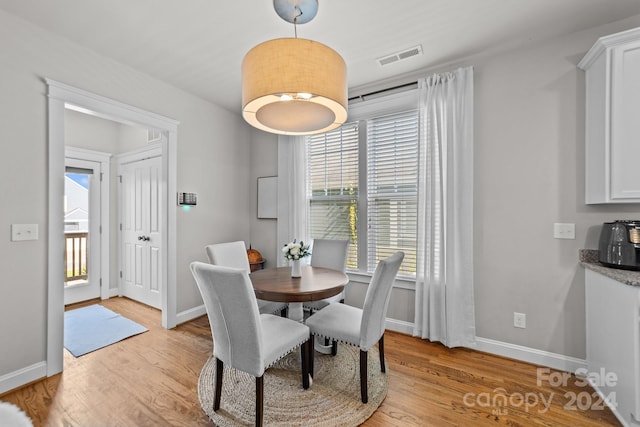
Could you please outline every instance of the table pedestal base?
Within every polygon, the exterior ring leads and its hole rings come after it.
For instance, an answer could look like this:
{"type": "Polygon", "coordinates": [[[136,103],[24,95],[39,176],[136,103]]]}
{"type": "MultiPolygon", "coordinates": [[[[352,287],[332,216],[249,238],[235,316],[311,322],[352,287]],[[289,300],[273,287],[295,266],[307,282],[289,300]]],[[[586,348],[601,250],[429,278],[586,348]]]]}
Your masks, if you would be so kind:
{"type": "Polygon", "coordinates": [[[322,343],[325,339],[319,339],[316,337],[314,344],[315,351],[316,351],[323,354],[331,354],[332,352],[332,346],[331,341],[328,346],[326,346],[322,343]]]}
{"type": "Polygon", "coordinates": [[[304,317],[303,304],[299,302],[290,302],[288,308],[288,317],[291,319],[302,323],[304,319],[304,317]]]}
{"type": "MultiPolygon", "coordinates": [[[[292,320],[294,320],[302,323],[304,320],[304,314],[303,303],[291,302],[293,303],[289,303],[288,310],[288,317],[292,320]]],[[[331,343],[327,346],[324,345],[324,339],[316,338],[314,342],[314,347],[317,352],[324,354],[331,354],[332,350],[332,345],[331,343]]]]}

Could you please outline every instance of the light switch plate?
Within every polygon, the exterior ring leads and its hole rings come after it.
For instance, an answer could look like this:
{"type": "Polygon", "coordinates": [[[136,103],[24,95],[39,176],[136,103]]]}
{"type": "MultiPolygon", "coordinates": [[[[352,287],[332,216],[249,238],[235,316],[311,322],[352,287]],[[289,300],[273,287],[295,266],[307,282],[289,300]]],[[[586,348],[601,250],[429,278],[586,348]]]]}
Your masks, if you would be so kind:
{"type": "Polygon", "coordinates": [[[557,239],[575,239],[575,223],[554,223],[554,233],[553,237],[557,239]]]}
{"type": "Polygon", "coordinates": [[[38,224],[12,224],[11,229],[11,240],[15,241],[38,240],[38,224]]]}

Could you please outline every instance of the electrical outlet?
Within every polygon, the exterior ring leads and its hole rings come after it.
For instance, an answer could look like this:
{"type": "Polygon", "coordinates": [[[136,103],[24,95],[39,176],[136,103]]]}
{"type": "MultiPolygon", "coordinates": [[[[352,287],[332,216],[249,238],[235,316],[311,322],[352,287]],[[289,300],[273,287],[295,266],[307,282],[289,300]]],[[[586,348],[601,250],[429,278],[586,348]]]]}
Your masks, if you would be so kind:
{"type": "Polygon", "coordinates": [[[526,328],[526,314],[522,313],[514,312],[514,327],[519,328],[526,328]]]}

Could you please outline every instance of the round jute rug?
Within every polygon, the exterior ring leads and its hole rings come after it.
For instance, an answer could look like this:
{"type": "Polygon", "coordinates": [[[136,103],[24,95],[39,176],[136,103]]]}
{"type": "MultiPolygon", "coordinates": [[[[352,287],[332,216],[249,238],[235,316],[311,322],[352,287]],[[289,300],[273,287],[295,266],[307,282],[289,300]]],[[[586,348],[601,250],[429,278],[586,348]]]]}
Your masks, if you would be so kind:
{"type": "MultiPolygon", "coordinates": [[[[362,404],[360,397],[359,358],[359,348],[340,344],[336,356],[320,354],[316,352],[314,362],[314,376],[312,384],[307,390],[302,389],[301,378],[300,354],[299,350],[294,351],[266,371],[264,375],[264,426],[358,426],[372,415],[386,397],[387,391],[388,365],[386,374],[381,373],[377,348],[370,349],[368,359],[368,404],[362,404]]],[[[199,378],[198,391],[200,403],[204,411],[217,426],[225,427],[230,426],[253,425],[255,421],[255,378],[243,372],[225,367],[222,391],[221,406],[218,412],[213,412],[213,403],[215,371],[215,359],[211,356],[203,368],[199,378]]]]}

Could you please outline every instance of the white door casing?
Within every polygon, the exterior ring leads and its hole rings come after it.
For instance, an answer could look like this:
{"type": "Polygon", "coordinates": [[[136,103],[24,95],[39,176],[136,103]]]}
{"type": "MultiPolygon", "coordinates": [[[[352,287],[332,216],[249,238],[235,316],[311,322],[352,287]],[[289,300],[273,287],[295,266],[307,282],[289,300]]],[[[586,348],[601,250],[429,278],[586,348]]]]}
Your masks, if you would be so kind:
{"type": "MultiPolygon", "coordinates": [[[[44,370],[48,377],[62,372],[63,368],[64,289],[59,284],[59,279],[63,274],[63,229],[54,225],[63,223],[64,167],[65,148],[64,143],[64,111],[68,108],[91,113],[103,118],[130,125],[136,125],[165,132],[167,137],[162,143],[162,169],[165,194],[176,194],[177,156],[177,133],[178,121],[71,86],[51,79],[45,79],[47,85],[48,109],[49,177],[48,220],[48,241],[47,262],[48,276],[47,311],[46,366],[44,370]]],[[[176,209],[169,209],[168,200],[165,200],[167,214],[163,218],[163,241],[165,250],[163,255],[162,324],[163,328],[172,328],[176,326],[176,209]]]]}

